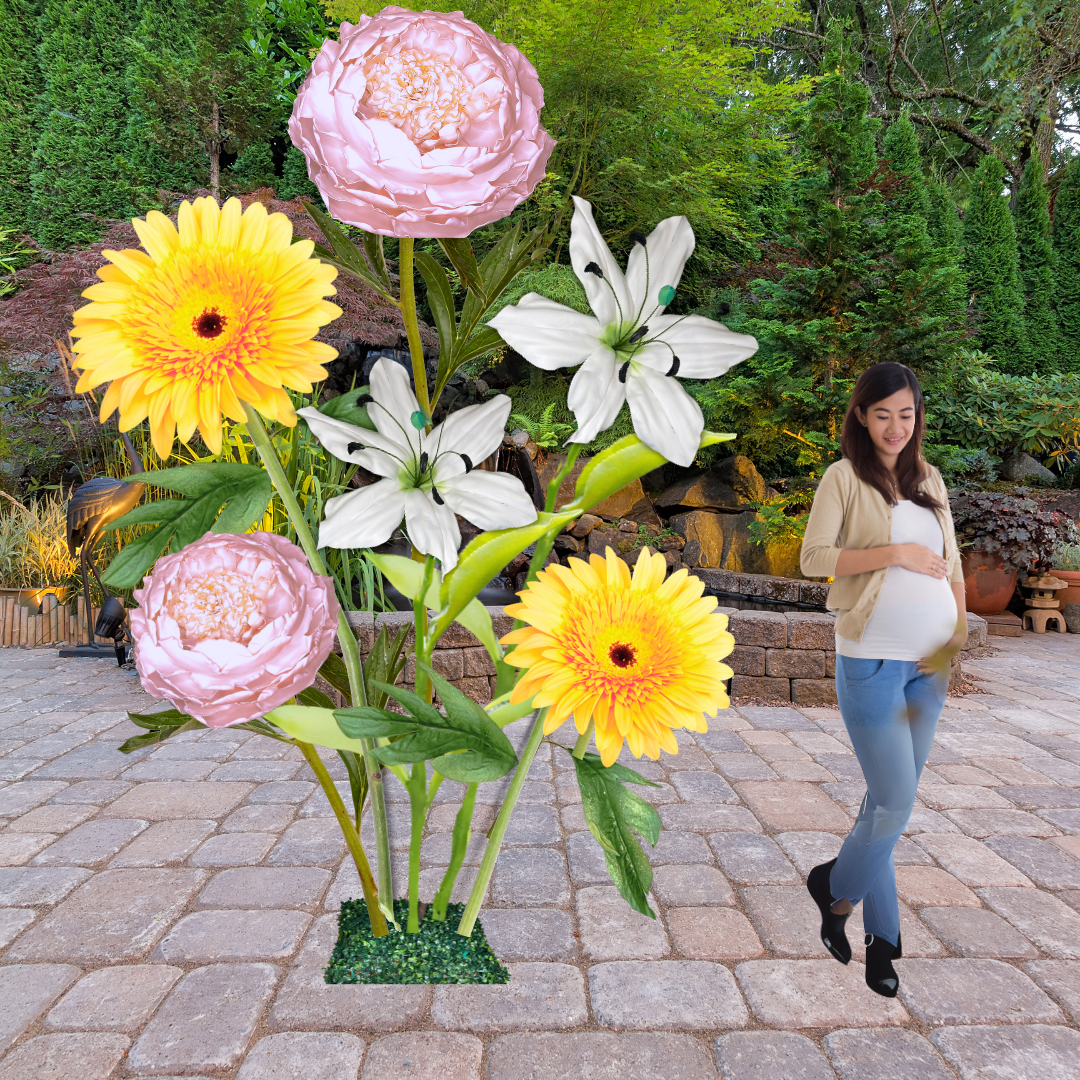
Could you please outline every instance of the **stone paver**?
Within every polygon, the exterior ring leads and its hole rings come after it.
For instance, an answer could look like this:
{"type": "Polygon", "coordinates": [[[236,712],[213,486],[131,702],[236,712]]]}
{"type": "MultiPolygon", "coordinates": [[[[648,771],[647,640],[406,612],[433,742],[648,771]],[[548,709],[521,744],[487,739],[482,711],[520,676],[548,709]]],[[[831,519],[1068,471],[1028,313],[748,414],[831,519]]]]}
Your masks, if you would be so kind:
{"type": "MultiPolygon", "coordinates": [[[[836,708],[735,706],[711,720],[709,733],[681,733],[682,753],[653,762],[623,759],[660,787],[640,789],[666,826],[656,847],[642,845],[654,871],[650,900],[656,920],[631,912],[610,883],[602,851],[587,831],[569,757],[543,744],[512,820],[481,922],[513,978],[508,986],[330,986],[323,981],[341,900],[358,895],[358,880],[326,802],[295,750],[237,729],[190,733],[125,758],[115,747],[133,731],[123,712],[155,709],[130,672],[96,662],[62,662],[49,650],[0,650],[0,852],[0,1080],[89,1077],[342,1080],[621,1080],[908,1079],[1064,1079],[1080,1053],[1080,654],[1071,636],[992,639],[996,656],[963,664],[984,693],[949,699],[905,836],[895,850],[904,943],[899,1000],[871,995],[862,980],[861,910],[848,923],[855,958],[846,968],[825,957],[803,880],[810,868],[835,856],[866,788],[836,708]]],[[[441,878],[462,785],[445,783],[434,803],[421,853],[421,885],[429,897],[441,878]]],[[[403,890],[408,829],[406,793],[392,778],[387,785],[395,882],[403,890]]],[[[464,899],[505,782],[481,786],[473,826],[475,851],[455,893],[464,899]]],[[[348,802],[347,777],[334,754],[327,763],[348,802]]],[[[520,748],[529,728],[524,720],[507,731],[520,748]]]]}
{"type": "Polygon", "coordinates": [[[237,1076],[237,1080],[356,1080],[364,1048],[364,1041],[352,1034],[339,1033],[291,1032],[286,1034],[274,1034],[261,1039],[249,1052],[237,1076]]]}

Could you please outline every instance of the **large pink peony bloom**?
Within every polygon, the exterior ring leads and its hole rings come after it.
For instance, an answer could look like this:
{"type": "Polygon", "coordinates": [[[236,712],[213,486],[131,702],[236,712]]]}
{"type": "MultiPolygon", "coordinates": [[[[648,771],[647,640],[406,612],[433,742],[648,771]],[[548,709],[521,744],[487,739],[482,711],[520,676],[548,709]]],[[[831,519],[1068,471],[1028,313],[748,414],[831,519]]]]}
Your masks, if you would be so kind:
{"type": "Polygon", "coordinates": [[[136,646],[136,666],[144,689],[211,727],[224,727],[258,718],[310,686],[332,647],[339,608],[330,578],[314,575],[300,549],[281,536],[265,532],[244,535],[208,533],[178,553],[162,557],[134,595],[140,606],[129,617],[136,646]]]}
{"type": "Polygon", "coordinates": [[[506,217],[542,179],[554,142],[540,124],[543,93],[534,68],[516,47],[504,43],[463,17],[462,13],[415,12],[391,6],[355,25],[342,23],[339,41],[326,40],[296,99],[288,129],[293,142],[307,156],[309,176],[321,192],[332,217],[376,233],[405,237],[465,237],[477,227],[506,217]]]}

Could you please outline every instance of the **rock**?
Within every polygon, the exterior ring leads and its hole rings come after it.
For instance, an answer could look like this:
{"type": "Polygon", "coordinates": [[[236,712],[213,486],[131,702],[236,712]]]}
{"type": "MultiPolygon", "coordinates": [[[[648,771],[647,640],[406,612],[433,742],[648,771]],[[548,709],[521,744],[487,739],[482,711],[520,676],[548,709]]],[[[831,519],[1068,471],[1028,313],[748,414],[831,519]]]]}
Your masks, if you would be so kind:
{"type": "Polygon", "coordinates": [[[796,540],[786,544],[757,545],[750,541],[749,526],[756,518],[756,511],[747,511],[737,515],[724,515],[726,545],[723,560],[719,565],[723,569],[741,573],[761,574],[786,578],[802,578],[799,563],[800,541],[796,540]]]}
{"type": "Polygon", "coordinates": [[[1068,630],[1072,633],[1080,633],[1080,604],[1074,603],[1063,605],[1062,612],[1068,630]]]}
{"type": "Polygon", "coordinates": [[[602,518],[592,514],[586,513],[580,516],[574,524],[570,532],[574,537],[583,539],[588,536],[592,530],[603,523],[602,518]]]}
{"type": "Polygon", "coordinates": [[[638,531],[637,527],[637,523],[629,520],[624,520],[619,523],[618,527],[618,531],[636,535],[638,531]]]}
{"type": "Polygon", "coordinates": [[[1000,467],[999,474],[1001,478],[1010,481],[1031,480],[1051,484],[1055,483],[1057,478],[1051,471],[1043,466],[1034,458],[1027,453],[1017,452],[1005,457],[1000,467]]]}
{"type": "Polygon", "coordinates": [[[624,520],[631,521],[649,526],[658,531],[664,525],[655,510],[651,501],[647,496],[643,496],[623,515],[624,520]]]}
{"type": "Polygon", "coordinates": [[[554,540],[554,546],[555,550],[561,553],[579,553],[585,548],[585,540],[577,538],[570,534],[563,533],[554,540]]]}
{"type": "Polygon", "coordinates": [[[724,523],[726,516],[699,510],[671,517],[670,524],[686,541],[681,561],[691,566],[718,567],[722,565],[724,550],[724,523]]]}
{"type": "MultiPolygon", "coordinates": [[[[635,480],[599,504],[591,508],[591,514],[608,521],[617,520],[630,516],[632,510],[646,497],[640,480],[635,480]]],[[[579,458],[570,473],[562,482],[556,502],[556,506],[564,505],[573,500],[577,480],[589,459],[579,458]]],[[[545,493],[548,484],[565,463],[566,454],[549,454],[539,474],[540,483],[545,493]]]]}
{"type": "Polygon", "coordinates": [[[752,503],[765,501],[771,492],[749,458],[739,455],[723,461],[707,472],[681,481],[665,490],[656,500],[656,506],[665,510],[678,507],[701,508],[734,512],[743,510],[752,503]]]}
{"type": "Polygon", "coordinates": [[[613,548],[617,554],[625,556],[635,548],[637,541],[636,532],[632,534],[624,533],[612,528],[598,528],[590,532],[588,539],[588,550],[590,554],[604,555],[607,547],[613,548]]]}

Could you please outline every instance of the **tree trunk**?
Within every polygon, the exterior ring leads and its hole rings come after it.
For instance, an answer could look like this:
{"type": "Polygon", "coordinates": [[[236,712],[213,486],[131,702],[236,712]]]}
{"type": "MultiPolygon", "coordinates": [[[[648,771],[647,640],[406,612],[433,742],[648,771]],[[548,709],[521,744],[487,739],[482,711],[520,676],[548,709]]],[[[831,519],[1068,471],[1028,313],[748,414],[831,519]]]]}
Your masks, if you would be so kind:
{"type": "Polygon", "coordinates": [[[215,100],[212,105],[212,125],[213,137],[208,142],[208,149],[210,160],[210,190],[215,199],[220,203],[220,153],[221,149],[220,128],[220,106],[215,100]]]}

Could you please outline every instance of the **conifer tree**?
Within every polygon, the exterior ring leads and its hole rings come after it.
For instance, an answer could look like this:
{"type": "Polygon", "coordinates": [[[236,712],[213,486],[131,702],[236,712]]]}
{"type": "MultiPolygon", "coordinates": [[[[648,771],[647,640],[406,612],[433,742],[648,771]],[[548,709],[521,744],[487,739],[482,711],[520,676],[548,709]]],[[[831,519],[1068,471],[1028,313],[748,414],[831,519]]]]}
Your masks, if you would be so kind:
{"type": "Polygon", "coordinates": [[[259,141],[251,144],[241,151],[232,167],[231,183],[234,188],[245,193],[251,192],[261,188],[277,186],[277,178],[275,174],[272,150],[269,142],[259,141]]]}
{"type": "Polygon", "coordinates": [[[35,100],[42,87],[37,55],[36,27],[37,11],[31,0],[0,0],[0,227],[22,232],[26,229],[35,129],[35,100]]]}
{"type": "Polygon", "coordinates": [[[1049,199],[1041,162],[1037,154],[1032,154],[1027,163],[1017,192],[1015,218],[1020,279],[1024,305],[1024,322],[1028,352],[1028,368],[1034,372],[1049,372],[1057,369],[1059,333],[1053,302],[1054,281],[1053,256],[1050,235],[1049,199]]]}
{"type": "Polygon", "coordinates": [[[47,247],[61,249],[94,241],[100,234],[104,219],[127,215],[133,209],[124,160],[128,112],[125,35],[127,29],[124,4],[119,0],[44,0],[39,56],[44,88],[37,107],[37,139],[33,157],[28,224],[32,236],[47,247]]]}
{"type": "Polygon", "coordinates": [[[281,180],[278,186],[278,197],[286,200],[302,197],[312,199],[317,205],[322,202],[317,187],[309,180],[306,159],[301,151],[289,143],[286,150],[281,180]]]}
{"type": "Polygon", "coordinates": [[[949,268],[952,275],[952,282],[943,292],[940,305],[940,310],[962,316],[967,305],[966,278],[960,263],[961,258],[963,227],[955,202],[946,184],[938,176],[931,176],[926,183],[930,206],[928,229],[930,239],[937,252],[941,265],[949,268]]]}
{"type": "Polygon", "coordinates": [[[1031,374],[1023,322],[1023,301],[1020,287],[1016,233],[1007,195],[1003,193],[1005,172],[1004,164],[994,155],[986,154],[975,173],[971,196],[964,222],[963,245],[963,263],[977,323],[976,332],[981,347],[995,359],[999,370],[1013,374],[1031,374]]]}
{"type": "Polygon", "coordinates": [[[1060,371],[1080,373],[1080,156],[1076,156],[1068,166],[1055,198],[1052,238],[1056,267],[1056,281],[1055,296],[1059,335],[1058,359],[1060,371]]]}
{"type": "Polygon", "coordinates": [[[918,142],[913,124],[907,116],[902,116],[889,127],[883,139],[884,157],[890,170],[899,182],[899,190],[891,196],[900,211],[911,219],[910,226],[918,232],[920,223],[923,233],[927,232],[927,225],[931,210],[930,198],[922,166],[918,142]]]}

